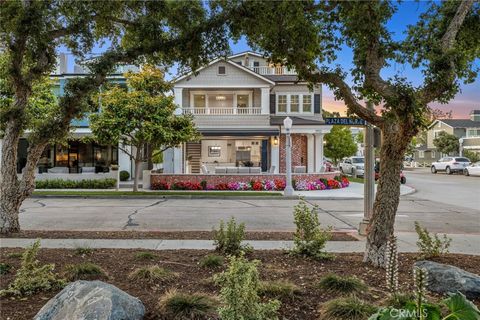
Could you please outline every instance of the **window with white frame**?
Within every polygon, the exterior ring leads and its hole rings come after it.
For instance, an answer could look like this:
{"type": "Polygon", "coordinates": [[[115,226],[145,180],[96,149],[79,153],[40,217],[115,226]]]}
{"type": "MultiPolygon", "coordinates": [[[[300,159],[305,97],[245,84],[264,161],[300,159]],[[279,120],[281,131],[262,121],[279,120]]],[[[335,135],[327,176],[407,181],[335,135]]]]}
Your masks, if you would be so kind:
{"type": "Polygon", "coordinates": [[[425,156],[424,151],[419,151],[419,158],[422,158],[422,160],[425,156]]]}
{"type": "Polygon", "coordinates": [[[475,137],[480,136],[480,129],[476,129],[476,128],[474,129],[467,129],[467,137],[475,137]]]}
{"type": "Polygon", "coordinates": [[[434,159],[436,158],[436,151],[431,151],[431,158],[434,159]]]}
{"type": "Polygon", "coordinates": [[[226,67],[224,66],[218,66],[218,70],[217,71],[218,75],[226,75],[226,67]]]}
{"type": "Polygon", "coordinates": [[[313,113],[313,94],[289,93],[282,93],[277,95],[277,106],[276,113],[313,113]]]}

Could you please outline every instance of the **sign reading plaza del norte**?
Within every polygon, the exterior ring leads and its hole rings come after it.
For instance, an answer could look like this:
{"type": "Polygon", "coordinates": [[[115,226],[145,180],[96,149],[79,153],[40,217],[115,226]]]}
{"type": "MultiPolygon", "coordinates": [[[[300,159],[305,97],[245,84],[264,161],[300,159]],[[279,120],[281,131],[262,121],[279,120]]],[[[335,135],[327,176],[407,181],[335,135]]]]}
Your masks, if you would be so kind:
{"type": "Polygon", "coordinates": [[[324,118],[326,126],[327,125],[343,125],[360,126],[364,126],[368,123],[365,120],[357,118],[352,118],[342,117],[340,118],[324,118]]]}

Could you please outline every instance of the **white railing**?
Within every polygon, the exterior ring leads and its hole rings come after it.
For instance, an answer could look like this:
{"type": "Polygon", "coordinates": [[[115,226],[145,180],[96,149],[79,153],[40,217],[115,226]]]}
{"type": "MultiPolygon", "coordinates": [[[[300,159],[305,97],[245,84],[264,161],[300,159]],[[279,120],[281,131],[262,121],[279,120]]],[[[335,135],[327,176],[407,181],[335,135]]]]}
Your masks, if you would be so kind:
{"type": "Polygon", "coordinates": [[[254,107],[240,108],[233,107],[227,108],[203,108],[196,107],[192,108],[183,108],[183,114],[204,115],[257,115],[261,114],[261,108],[254,107]]]}
{"type": "Polygon", "coordinates": [[[250,66],[246,67],[253,71],[262,75],[297,75],[296,70],[292,69],[288,69],[287,67],[281,66],[277,67],[263,66],[250,66]]]}

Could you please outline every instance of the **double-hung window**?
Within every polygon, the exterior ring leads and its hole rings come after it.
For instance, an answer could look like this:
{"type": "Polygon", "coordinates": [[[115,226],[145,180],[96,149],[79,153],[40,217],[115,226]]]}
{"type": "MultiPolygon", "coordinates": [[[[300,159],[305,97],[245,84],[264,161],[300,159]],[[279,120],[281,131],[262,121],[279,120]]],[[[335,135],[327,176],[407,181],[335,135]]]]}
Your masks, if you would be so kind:
{"type": "Polygon", "coordinates": [[[313,94],[295,93],[278,93],[277,96],[277,113],[313,113],[313,94]]]}

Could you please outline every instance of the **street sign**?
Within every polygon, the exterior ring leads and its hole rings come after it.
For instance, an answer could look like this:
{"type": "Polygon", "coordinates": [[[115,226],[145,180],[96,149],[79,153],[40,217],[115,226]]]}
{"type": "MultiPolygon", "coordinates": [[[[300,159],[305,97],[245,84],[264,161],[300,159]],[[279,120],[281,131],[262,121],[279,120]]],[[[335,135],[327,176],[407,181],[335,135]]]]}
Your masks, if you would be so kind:
{"type": "Polygon", "coordinates": [[[349,118],[344,117],[340,118],[324,118],[326,126],[327,125],[343,125],[360,126],[364,126],[366,125],[366,121],[362,119],[354,118],[349,118]]]}

